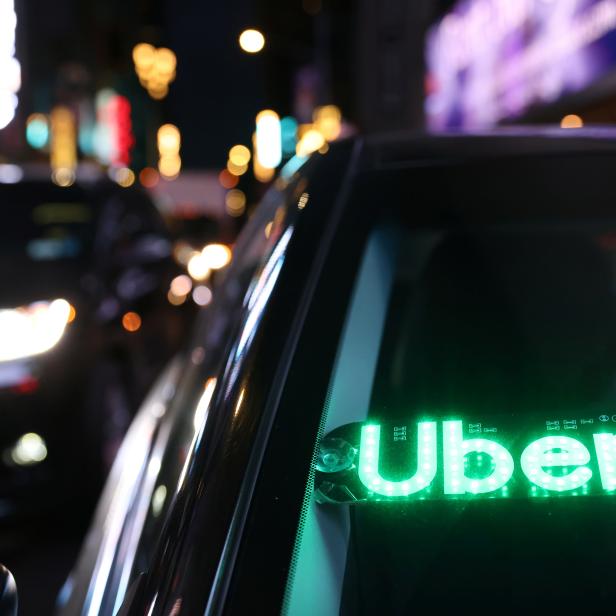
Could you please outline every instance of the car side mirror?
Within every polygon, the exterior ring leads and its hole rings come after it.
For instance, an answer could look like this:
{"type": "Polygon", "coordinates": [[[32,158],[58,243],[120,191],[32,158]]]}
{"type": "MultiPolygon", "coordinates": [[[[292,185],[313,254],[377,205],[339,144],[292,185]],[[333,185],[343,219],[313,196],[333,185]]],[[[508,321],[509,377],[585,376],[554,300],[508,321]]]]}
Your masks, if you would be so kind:
{"type": "Polygon", "coordinates": [[[13,575],[4,565],[0,564],[0,616],[17,616],[18,610],[18,604],[17,587],[13,575]]]}

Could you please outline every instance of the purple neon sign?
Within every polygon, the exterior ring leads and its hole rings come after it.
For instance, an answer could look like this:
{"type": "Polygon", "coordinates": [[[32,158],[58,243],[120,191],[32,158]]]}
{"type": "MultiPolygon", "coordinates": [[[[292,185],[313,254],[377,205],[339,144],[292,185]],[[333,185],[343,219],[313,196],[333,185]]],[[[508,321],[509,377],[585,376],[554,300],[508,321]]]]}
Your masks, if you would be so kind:
{"type": "Polygon", "coordinates": [[[616,67],[616,0],[464,0],[457,4],[454,10],[433,27],[427,38],[426,55],[428,71],[427,80],[426,113],[429,127],[436,129],[457,127],[472,128],[488,127],[503,120],[517,118],[532,105],[551,102],[564,94],[581,90],[616,67]]]}

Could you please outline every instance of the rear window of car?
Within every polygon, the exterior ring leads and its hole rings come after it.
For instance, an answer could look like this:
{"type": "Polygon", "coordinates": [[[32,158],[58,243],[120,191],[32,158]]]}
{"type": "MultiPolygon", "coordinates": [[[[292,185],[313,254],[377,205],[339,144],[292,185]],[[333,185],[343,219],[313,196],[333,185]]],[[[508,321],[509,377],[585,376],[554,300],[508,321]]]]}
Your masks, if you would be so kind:
{"type": "Polygon", "coordinates": [[[3,234],[0,255],[3,259],[11,258],[29,261],[43,262],[79,259],[89,252],[94,238],[95,218],[96,214],[84,191],[78,187],[70,188],[60,188],[42,183],[24,183],[26,184],[0,186],[0,207],[6,219],[12,222],[3,234]]]}
{"type": "Polygon", "coordinates": [[[456,609],[462,611],[586,608],[608,610],[616,597],[611,571],[616,561],[616,326],[616,223],[530,223],[413,229],[395,218],[376,225],[366,244],[338,347],[287,586],[285,613],[398,614],[456,609]]]}

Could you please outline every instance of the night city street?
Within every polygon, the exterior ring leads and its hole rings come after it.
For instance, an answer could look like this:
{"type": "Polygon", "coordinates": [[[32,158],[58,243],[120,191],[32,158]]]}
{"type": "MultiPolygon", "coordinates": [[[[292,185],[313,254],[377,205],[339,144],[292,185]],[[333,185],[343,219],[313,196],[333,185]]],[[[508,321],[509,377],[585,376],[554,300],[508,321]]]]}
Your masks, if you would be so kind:
{"type": "Polygon", "coordinates": [[[0,0],[0,305],[0,616],[380,616],[416,614],[613,614],[616,600],[616,165],[616,0],[241,0],[231,3],[190,0],[0,0]]]}

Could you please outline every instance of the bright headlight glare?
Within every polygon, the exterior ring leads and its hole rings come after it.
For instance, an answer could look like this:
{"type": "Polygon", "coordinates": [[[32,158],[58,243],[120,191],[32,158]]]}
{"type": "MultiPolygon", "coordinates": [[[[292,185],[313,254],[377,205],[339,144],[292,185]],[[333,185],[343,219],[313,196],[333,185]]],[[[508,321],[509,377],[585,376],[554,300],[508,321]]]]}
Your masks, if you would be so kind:
{"type": "Polygon", "coordinates": [[[71,306],[65,299],[56,299],[50,302],[42,301],[14,309],[0,309],[0,361],[10,361],[43,353],[54,347],[60,340],[71,315],[71,306]]]}

